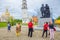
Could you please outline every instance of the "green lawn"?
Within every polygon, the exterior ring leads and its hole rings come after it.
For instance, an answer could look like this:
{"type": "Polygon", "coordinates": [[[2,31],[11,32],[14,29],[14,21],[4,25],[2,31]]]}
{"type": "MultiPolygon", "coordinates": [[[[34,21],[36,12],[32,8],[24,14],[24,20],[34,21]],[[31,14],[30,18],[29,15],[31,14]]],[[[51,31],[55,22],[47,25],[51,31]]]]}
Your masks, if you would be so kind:
{"type": "Polygon", "coordinates": [[[0,28],[5,27],[7,27],[7,23],[5,22],[0,22],[0,28]]]}
{"type": "MultiPolygon", "coordinates": [[[[0,28],[7,27],[7,22],[0,22],[0,28]]],[[[15,24],[19,22],[14,21],[16,22],[10,22],[11,24],[12,27],[14,24],[17,25],[15,24]]],[[[26,24],[22,24],[22,22],[20,22],[21,26],[24,25],[25,26],[29,26],[25,23],[26,24]]],[[[38,25],[36,24],[38,23],[34,24],[34,25],[38,25]]]]}

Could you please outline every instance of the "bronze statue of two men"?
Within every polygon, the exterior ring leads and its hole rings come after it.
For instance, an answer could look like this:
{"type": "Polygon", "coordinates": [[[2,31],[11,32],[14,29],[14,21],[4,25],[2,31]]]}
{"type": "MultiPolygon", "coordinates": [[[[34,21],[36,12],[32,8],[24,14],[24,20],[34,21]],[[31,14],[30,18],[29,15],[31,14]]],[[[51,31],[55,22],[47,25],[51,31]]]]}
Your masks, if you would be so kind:
{"type": "Polygon", "coordinates": [[[42,7],[40,9],[42,16],[41,18],[50,18],[50,9],[47,3],[44,7],[44,4],[42,4],[42,7]]]}

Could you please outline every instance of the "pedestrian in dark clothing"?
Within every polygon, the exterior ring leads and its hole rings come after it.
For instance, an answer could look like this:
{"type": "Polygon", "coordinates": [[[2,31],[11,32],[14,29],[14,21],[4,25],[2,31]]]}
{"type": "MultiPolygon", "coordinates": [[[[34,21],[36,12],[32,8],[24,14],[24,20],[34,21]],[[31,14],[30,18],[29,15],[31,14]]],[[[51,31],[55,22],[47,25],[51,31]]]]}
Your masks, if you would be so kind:
{"type": "Polygon", "coordinates": [[[28,38],[29,36],[32,37],[33,31],[33,24],[31,20],[28,24],[28,30],[29,28],[28,33],[28,38]]]}
{"type": "Polygon", "coordinates": [[[52,22],[49,22],[50,34],[50,40],[54,40],[54,26],[52,22]]]}
{"type": "Polygon", "coordinates": [[[46,33],[46,38],[47,36],[48,27],[48,23],[47,21],[44,25],[44,27],[42,36],[43,38],[45,31],[46,33]]]}
{"type": "Polygon", "coordinates": [[[11,25],[9,21],[8,24],[8,31],[11,31],[11,25]]]}

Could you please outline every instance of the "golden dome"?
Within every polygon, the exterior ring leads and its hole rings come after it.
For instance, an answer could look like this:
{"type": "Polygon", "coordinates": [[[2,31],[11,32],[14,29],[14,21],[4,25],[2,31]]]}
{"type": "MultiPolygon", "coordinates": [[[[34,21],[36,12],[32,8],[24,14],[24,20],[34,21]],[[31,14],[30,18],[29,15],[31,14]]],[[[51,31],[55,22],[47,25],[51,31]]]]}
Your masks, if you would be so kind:
{"type": "Polygon", "coordinates": [[[5,14],[6,16],[10,16],[10,14],[7,8],[5,14]]]}

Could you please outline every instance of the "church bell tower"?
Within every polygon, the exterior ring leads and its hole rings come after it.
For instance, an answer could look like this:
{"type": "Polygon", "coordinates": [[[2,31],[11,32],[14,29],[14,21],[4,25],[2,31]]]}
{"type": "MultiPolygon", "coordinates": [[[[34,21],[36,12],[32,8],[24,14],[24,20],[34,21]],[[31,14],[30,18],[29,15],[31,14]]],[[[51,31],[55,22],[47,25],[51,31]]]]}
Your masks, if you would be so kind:
{"type": "Polygon", "coordinates": [[[27,6],[27,1],[26,0],[22,0],[22,9],[21,7],[22,11],[22,23],[28,23],[29,22],[29,18],[27,10],[28,9],[27,6]]]}

